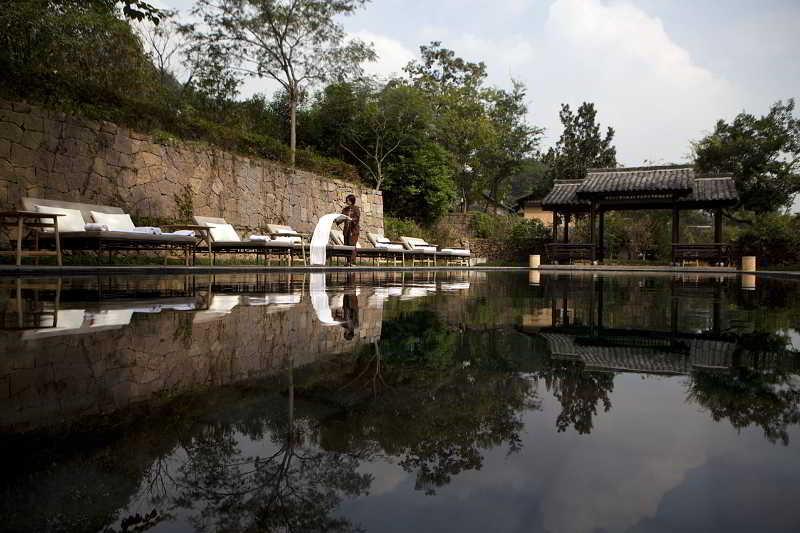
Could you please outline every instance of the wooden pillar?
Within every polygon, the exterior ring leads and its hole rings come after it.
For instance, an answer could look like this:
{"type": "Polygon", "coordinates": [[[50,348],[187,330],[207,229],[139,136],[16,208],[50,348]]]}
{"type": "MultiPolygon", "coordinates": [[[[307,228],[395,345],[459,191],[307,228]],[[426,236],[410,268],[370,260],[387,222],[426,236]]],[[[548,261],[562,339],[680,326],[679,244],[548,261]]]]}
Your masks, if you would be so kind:
{"type": "Polygon", "coordinates": [[[673,204],[672,213],[672,242],[671,261],[673,264],[676,262],[675,249],[675,245],[680,243],[680,216],[678,206],[675,204],[673,204]]]}
{"type": "Polygon", "coordinates": [[[722,242],[722,209],[718,208],[714,210],[714,243],[718,244],[722,242]]]}
{"type": "Polygon", "coordinates": [[[604,260],[604,223],[604,219],[605,211],[601,209],[599,212],[598,231],[598,258],[600,261],[604,260]]]}
{"type": "Polygon", "coordinates": [[[591,205],[590,212],[590,240],[592,247],[592,252],[591,256],[593,262],[597,257],[597,248],[595,227],[596,221],[596,215],[597,207],[595,202],[593,201],[591,205]]]}
{"type": "Polygon", "coordinates": [[[553,220],[552,224],[553,236],[553,242],[557,242],[558,238],[558,234],[559,218],[558,213],[555,209],[553,212],[553,220]]]}
{"type": "Polygon", "coordinates": [[[569,243],[569,227],[571,216],[572,215],[568,212],[567,211],[564,215],[564,224],[563,237],[563,241],[565,244],[569,243]]]}

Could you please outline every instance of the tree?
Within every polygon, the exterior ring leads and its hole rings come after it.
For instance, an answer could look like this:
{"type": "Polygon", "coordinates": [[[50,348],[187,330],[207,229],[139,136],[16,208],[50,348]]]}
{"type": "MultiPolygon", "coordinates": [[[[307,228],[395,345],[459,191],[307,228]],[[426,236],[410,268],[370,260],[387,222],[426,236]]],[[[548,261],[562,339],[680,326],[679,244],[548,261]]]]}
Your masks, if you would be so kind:
{"type": "Polygon", "coordinates": [[[411,62],[405,69],[413,85],[429,97],[433,117],[432,138],[451,154],[454,180],[459,190],[462,207],[465,211],[486,192],[493,200],[500,201],[505,192],[504,187],[511,175],[519,171],[525,159],[531,156],[542,130],[526,124],[525,86],[519,82],[512,80],[512,91],[486,86],[486,65],[482,62],[470,62],[456,56],[454,52],[441,46],[441,42],[433,42],[427,46],[421,46],[421,60],[411,62]]]}
{"type": "Polygon", "coordinates": [[[449,155],[441,146],[428,140],[420,139],[403,147],[387,165],[384,200],[387,212],[397,217],[411,219],[421,223],[429,223],[438,219],[452,206],[457,196],[456,186],[452,178],[453,172],[449,155]]]}
{"type": "Polygon", "coordinates": [[[178,30],[175,21],[178,11],[170,10],[161,10],[159,23],[149,20],[141,21],[136,25],[137,32],[146,48],[146,52],[151,61],[158,71],[162,86],[166,85],[168,80],[173,77],[173,60],[185,45],[177,39],[178,30]]]}
{"type": "Polygon", "coordinates": [[[528,107],[525,103],[526,89],[520,81],[512,80],[513,87],[511,91],[492,89],[488,91],[488,98],[491,103],[489,115],[494,131],[493,142],[485,146],[481,157],[484,180],[489,197],[496,202],[503,201],[508,191],[504,189],[509,183],[511,176],[521,170],[537,145],[543,129],[528,125],[525,119],[528,107]]]}
{"type": "Polygon", "coordinates": [[[479,148],[488,144],[493,134],[491,121],[487,115],[483,87],[486,77],[486,67],[483,62],[472,63],[455,56],[454,52],[442,47],[440,42],[433,42],[428,46],[420,46],[421,60],[410,62],[405,69],[414,85],[429,96],[433,109],[435,124],[433,138],[451,154],[454,171],[454,180],[458,187],[464,211],[468,208],[469,203],[480,195],[484,188],[480,181],[480,171],[481,165],[479,148]]]}
{"type": "Polygon", "coordinates": [[[584,102],[578,109],[577,114],[573,113],[568,104],[562,104],[559,116],[564,129],[555,147],[548,150],[543,159],[549,168],[552,179],[579,179],[585,177],[589,168],[606,167],[616,167],[616,150],[612,143],[615,131],[608,126],[605,136],[601,135],[599,125],[596,121],[596,111],[593,103],[584,102]]]}
{"type": "Polygon", "coordinates": [[[708,173],[729,172],[733,174],[739,195],[741,208],[759,213],[774,211],[789,206],[800,189],[800,119],[794,118],[795,101],[791,99],[786,103],[779,101],[774,104],[767,115],[759,117],[742,112],[730,123],[720,119],[717,123],[714,132],[694,144],[696,167],[702,172],[708,173]]]}
{"type": "Polygon", "coordinates": [[[367,87],[365,102],[342,144],[342,148],[360,163],[374,183],[376,190],[380,190],[385,178],[385,165],[388,159],[416,136],[423,135],[429,121],[430,113],[424,95],[417,89],[393,81],[377,91],[367,87]]]}
{"type": "Polygon", "coordinates": [[[216,63],[224,65],[224,71],[237,78],[243,75],[274,79],[287,93],[290,106],[290,163],[294,167],[296,148],[296,113],[305,91],[310,84],[361,75],[361,62],[374,59],[375,53],[370,46],[357,39],[345,40],[345,33],[341,25],[334,21],[336,17],[351,14],[367,0],[199,0],[192,13],[202,19],[203,23],[183,25],[183,30],[193,44],[195,61],[202,62],[214,58],[216,63]]]}

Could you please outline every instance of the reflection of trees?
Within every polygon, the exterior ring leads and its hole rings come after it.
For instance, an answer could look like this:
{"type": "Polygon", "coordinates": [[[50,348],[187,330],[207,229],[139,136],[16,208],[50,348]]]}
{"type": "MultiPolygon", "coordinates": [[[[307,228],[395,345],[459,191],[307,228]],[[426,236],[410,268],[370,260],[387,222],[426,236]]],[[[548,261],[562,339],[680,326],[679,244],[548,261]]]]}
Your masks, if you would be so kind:
{"type": "Polygon", "coordinates": [[[788,427],[800,423],[800,390],[796,376],[786,375],[779,373],[769,374],[746,368],[736,368],[732,374],[708,372],[694,372],[689,390],[689,398],[710,411],[715,422],[726,419],[738,430],[754,425],[762,428],[765,438],[774,443],[780,440],[785,445],[789,444],[788,427]]]}
{"type": "Polygon", "coordinates": [[[328,448],[359,449],[369,453],[395,457],[406,471],[416,473],[416,487],[431,493],[462,471],[482,468],[483,450],[505,445],[511,453],[521,447],[520,433],[523,427],[520,415],[524,409],[535,407],[530,381],[518,373],[492,371],[494,354],[483,353],[481,358],[471,357],[462,332],[448,328],[438,315],[425,310],[402,315],[398,320],[384,322],[380,351],[367,350],[357,356],[348,376],[334,383],[320,384],[308,393],[347,407],[344,415],[323,425],[322,445],[328,448]],[[379,376],[380,386],[376,388],[375,376],[379,376]]]}
{"type": "Polygon", "coordinates": [[[579,434],[589,434],[593,428],[593,417],[597,415],[601,403],[605,412],[609,411],[612,405],[608,395],[613,389],[613,382],[614,374],[610,373],[586,372],[580,363],[551,360],[549,366],[535,374],[536,379],[544,382],[546,387],[561,404],[562,410],[556,421],[557,431],[562,432],[572,425],[579,434]]]}
{"type": "Polygon", "coordinates": [[[199,530],[220,531],[258,530],[263,531],[288,531],[305,530],[348,531],[353,528],[346,520],[332,516],[343,495],[358,495],[366,492],[371,481],[370,476],[357,473],[358,458],[346,453],[333,453],[310,447],[311,433],[308,425],[294,419],[294,385],[290,382],[287,419],[269,419],[258,417],[248,420],[246,426],[234,426],[221,423],[207,427],[183,446],[186,457],[174,479],[178,491],[173,500],[176,507],[201,509],[194,519],[195,525],[199,530]],[[255,441],[263,441],[268,433],[271,446],[269,452],[252,456],[244,454],[238,437],[242,432],[255,441]]]}

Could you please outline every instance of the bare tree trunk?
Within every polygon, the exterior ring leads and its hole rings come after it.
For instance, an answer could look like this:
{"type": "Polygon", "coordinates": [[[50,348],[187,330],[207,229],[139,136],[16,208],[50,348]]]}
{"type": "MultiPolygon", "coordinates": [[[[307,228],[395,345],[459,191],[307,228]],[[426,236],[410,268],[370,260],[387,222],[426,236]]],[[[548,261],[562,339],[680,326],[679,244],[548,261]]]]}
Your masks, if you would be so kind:
{"type": "Polygon", "coordinates": [[[296,151],[296,118],[297,100],[296,91],[291,91],[289,96],[290,100],[290,164],[293,169],[295,167],[296,151]]]}

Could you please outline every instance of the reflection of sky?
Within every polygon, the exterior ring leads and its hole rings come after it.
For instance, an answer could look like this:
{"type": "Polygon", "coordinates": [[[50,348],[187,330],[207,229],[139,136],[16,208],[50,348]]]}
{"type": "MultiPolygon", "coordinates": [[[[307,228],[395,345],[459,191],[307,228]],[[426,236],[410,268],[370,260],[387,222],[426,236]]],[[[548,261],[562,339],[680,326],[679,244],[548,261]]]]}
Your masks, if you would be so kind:
{"type": "Polygon", "coordinates": [[[630,374],[616,376],[610,412],[598,412],[591,435],[578,435],[572,428],[563,433],[555,432],[555,421],[561,405],[542,388],[542,410],[526,412],[522,452],[508,456],[504,448],[486,451],[482,470],[462,472],[432,497],[414,489],[414,474],[401,475],[397,466],[371,465],[367,470],[376,477],[370,496],[345,503],[340,512],[369,531],[547,531],[558,532],[637,531],[787,531],[800,524],[800,513],[793,504],[800,467],[796,449],[800,433],[793,427],[790,447],[767,443],[758,427],[737,433],[726,420],[715,424],[700,407],[686,403],[686,377],[648,378],[630,374]]]}

